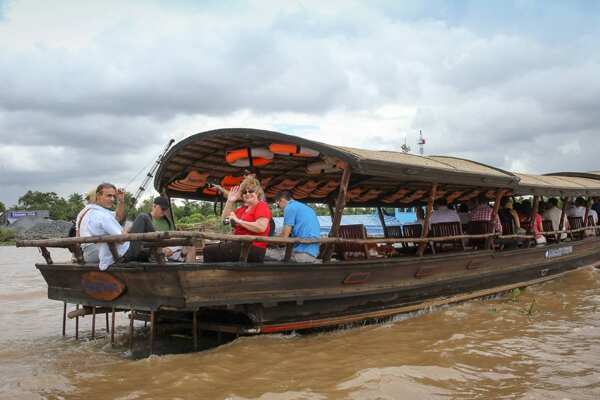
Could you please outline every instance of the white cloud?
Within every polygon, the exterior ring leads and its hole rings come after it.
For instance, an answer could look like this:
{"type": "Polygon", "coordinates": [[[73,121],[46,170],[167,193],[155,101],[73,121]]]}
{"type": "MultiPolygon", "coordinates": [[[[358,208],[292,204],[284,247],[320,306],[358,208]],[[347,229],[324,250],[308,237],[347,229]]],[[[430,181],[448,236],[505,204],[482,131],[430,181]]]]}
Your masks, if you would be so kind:
{"type": "MultiPolygon", "coordinates": [[[[599,40],[596,30],[560,25],[568,33],[558,42],[555,31],[529,33],[524,25],[515,29],[490,20],[490,29],[482,29],[486,14],[468,7],[427,14],[423,5],[411,3],[404,10],[397,3],[327,2],[299,2],[291,3],[255,1],[231,3],[158,2],[61,2],[42,9],[37,1],[13,1],[6,3],[0,25],[0,132],[1,200],[12,204],[26,189],[43,190],[58,187],[67,192],[86,190],[100,179],[127,183],[141,167],[152,162],[169,137],[181,138],[204,130],[233,126],[273,129],[335,144],[359,147],[399,149],[406,135],[413,148],[420,128],[428,139],[426,153],[458,155],[500,167],[537,172],[573,169],[598,170],[593,142],[600,127],[597,111],[600,107],[599,40]]],[[[546,25],[561,18],[545,9],[546,25]]],[[[515,19],[521,21],[522,7],[515,7],[515,19]]],[[[580,10],[578,22],[585,21],[585,10],[580,10]]]]}

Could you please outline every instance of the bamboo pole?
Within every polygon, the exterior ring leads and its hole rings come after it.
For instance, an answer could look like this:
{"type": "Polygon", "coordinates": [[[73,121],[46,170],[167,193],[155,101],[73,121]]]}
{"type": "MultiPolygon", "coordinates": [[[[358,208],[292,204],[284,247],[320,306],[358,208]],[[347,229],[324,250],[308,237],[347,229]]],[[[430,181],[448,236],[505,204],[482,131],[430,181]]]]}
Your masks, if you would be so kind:
{"type": "MultiPolygon", "coordinates": [[[[436,195],[438,184],[433,182],[430,195],[427,202],[426,214],[423,223],[423,227],[422,232],[421,239],[427,238],[429,234],[430,221],[433,209],[433,203],[436,195]]],[[[423,256],[428,242],[421,242],[418,249],[417,253],[419,257],[423,256]]],[[[435,245],[431,245],[432,251],[435,255],[435,245]]]]}
{"type": "Polygon", "coordinates": [[[40,251],[41,251],[43,257],[48,265],[49,265],[53,264],[53,260],[52,260],[50,252],[48,251],[46,247],[40,247],[40,251]]]}

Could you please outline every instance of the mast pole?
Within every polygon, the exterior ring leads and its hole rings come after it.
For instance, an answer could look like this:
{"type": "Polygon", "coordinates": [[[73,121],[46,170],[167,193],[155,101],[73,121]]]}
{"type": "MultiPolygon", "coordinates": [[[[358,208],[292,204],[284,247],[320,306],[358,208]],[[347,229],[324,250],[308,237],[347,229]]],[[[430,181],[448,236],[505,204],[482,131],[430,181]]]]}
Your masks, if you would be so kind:
{"type": "Polygon", "coordinates": [[[145,190],[151,178],[152,178],[162,162],[164,157],[174,142],[174,139],[170,139],[165,147],[150,170],[147,174],[139,188],[137,190],[132,200],[133,205],[135,205],[141,195],[145,190]]]}

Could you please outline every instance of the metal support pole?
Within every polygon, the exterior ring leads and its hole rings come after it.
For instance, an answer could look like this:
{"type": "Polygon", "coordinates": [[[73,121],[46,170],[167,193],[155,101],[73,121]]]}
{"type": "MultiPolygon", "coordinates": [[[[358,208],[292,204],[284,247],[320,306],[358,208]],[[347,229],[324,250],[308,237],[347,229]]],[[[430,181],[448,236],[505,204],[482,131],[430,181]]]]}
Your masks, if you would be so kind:
{"type": "Polygon", "coordinates": [[[68,303],[64,302],[63,306],[63,310],[62,327],[62,336],[65,337],[66,335],[66,316],[67,304],[68,303]]]}
{"type": "Polygon", "coordinates": [[[151,311],[150,332],[150,354],[153,354],[154,337],[155,321],[155,311],[151,311]]]}
{"type": "Polygon", "coordinates": [[[129,334],[130,338],[129,339],[129,346],[130,350],[133,350],[133,343],[134,323],[134,312],[135,312],[133,308],[131,308],[130,315],[129,334]]]}
{"type": "Polygon", "coordinates": [[[95,339],[95,332],[96,314],[96,308],[97,307],[93,306],[92,311],[92,339],[95,339]]]}
{"type": "MultiPolygon", "coordinates": [[[[79,334],[78,329],[79,331],[79,317],[76,317],[75,320],[75,339],[78,340],[79,334]]],[[[76,305],[76,310],[80,309],[79,308],[79,304],[76,305]]]]}
{"type": "Polygon", "coordinates": [[[115,325],[115,308],[113,305],[112,309],[111,328],[111,345],[114,346],[115,325]]]}
{"type": "Polygon", "coordinates": [[[197,310],[193,311],[193,334],[194,350],[197,351],[198,349],[198,335],[197,316],[197,310]]]}

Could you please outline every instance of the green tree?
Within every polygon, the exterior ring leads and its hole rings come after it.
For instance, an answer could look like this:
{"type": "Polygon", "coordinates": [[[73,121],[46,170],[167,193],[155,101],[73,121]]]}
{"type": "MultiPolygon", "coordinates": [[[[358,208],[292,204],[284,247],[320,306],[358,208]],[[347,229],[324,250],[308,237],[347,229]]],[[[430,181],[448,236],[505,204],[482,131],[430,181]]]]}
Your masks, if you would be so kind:
{"type": "Polygon", "coordinates": [[[84,198],[82,194],[77,193],[73,193],[68,197],[67,202],[67,212],[68,214],[66,219],[70,220],[74,220],[81,209],[84,208],[84,198]]]}
{"type": "Polygon", "coordinates": [[[19,198],[16,208],[23,210],[49,210],[51,219],[67,219],[69,214],[67,201],[60,197],[54,192],[48,192],[32,191],[30,190],[24,195],[19,198]]]}
{"type": "Polygon", "coordinates": [[[83,196],[77,193],[70,194],[67,201],[53,192],[30,191],[19,198],[15,209],[20,210],[48,210],[50,214],[50,218],[57,220],[71,220],[75,219],[79,211],[84,207],[83,196]]]}
{"type": "Polygon", "coordinates": [[[0,213],[2,213],[6,211],[6,208],[3,202],[0,201],[0,213]]]}

